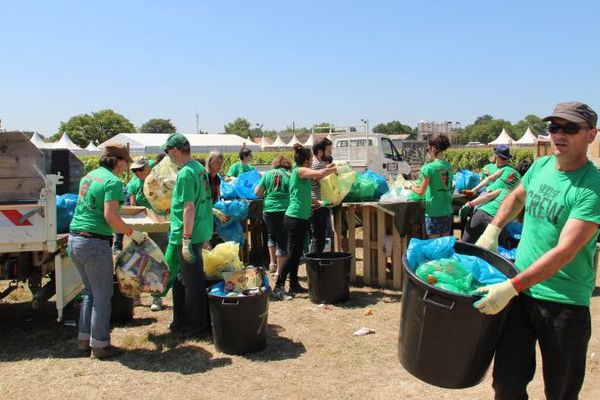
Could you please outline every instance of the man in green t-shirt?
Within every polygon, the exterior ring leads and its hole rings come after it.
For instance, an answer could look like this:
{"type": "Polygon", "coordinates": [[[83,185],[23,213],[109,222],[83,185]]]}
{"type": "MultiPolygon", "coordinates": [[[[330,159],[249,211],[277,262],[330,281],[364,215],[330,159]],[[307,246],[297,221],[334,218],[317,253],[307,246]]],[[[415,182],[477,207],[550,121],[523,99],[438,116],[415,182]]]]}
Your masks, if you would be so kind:
{"type": "Polygon", "coordinates": [[[522,238],[517,250],[516,264],[519,274],[506,281],[479,289],[485,296],[473,305],[484,314],[496,314],[506,307],[513,298],[496,352],[493,379],[496,398],[527,398],[526,387],[535,374],[535,346],[538,341],[542,357],[546,397],[552,398],[576,399],[584,381],[587,347],[591,334],[591,322],[589,305],[595,281],[594,258],[600,218],[600,173],[587,158],[587,147],[596,137],[597,114],[587,105],[578,102],[558,103],[552,115],[545,118],[551,138],[553,155],[538,159],[527,172],[521,183],[503,202],[496,216],[475,245],[496,251],[500,230],[524,208],[525,212],[522,238]]]}
{"type": "Polygon", "coordinates": [[[251,171],[255,169],[251,164],[253,158],[251,149],[244,147],[240,150],[239,155],[240,161],[237,162],[231,165],[226,174],[226,178],[236,178],[242,173],[251,171]]]}
{"type": "Polygon", "coordinates": [[[172,331],[186,333],[203,340],[208,334],[208,305],[202,255],[203,244],[211,239],[213,231],[212,201],[208,175],[204,167],[192,158],[190,144],[184,135],[177,132],[169,136],[163,148],[172,161],[179,166],[171,204],[169,245],[165,256],[173,274],[179,272],[179,276],[173,283],[173,321],[170,327],[172,331]]]}
{"type": "Polygon", "coordinates": [[[134,161],[129,168],[134,175],[127,185],[127,190],[130,197],[130,206],[142,206],[150,209],[151,207],[143,192],[144,181],[150,173],[151,167],[148,158],[144,156],[139,156],[134,159],[134,161]]]}

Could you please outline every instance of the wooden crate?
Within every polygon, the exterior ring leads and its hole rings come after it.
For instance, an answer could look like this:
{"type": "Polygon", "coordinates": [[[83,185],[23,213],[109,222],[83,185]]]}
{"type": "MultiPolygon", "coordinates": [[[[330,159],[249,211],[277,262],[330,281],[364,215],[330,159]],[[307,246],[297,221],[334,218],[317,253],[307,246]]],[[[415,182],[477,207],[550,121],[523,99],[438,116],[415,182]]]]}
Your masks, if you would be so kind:
{"type": "Polygon", "coordinates": [[[400,235],[394,222],[395,214],[375,203],[354,203],[342,205],[334,210],[334,242],[336,250],[350,253],[352,257],[350,281],[367,285],[397,289],[401,289],[403,276],[402,271],[402,259],[412,234],[400,235]],[[357,216],[362,220],[362,238],[356,224],[357,216]],[[357,270],[357,260],[360,256],[363,261],[362,271],[357,270]],[[385,249],[386,245],[392,249],[385,249]]]}

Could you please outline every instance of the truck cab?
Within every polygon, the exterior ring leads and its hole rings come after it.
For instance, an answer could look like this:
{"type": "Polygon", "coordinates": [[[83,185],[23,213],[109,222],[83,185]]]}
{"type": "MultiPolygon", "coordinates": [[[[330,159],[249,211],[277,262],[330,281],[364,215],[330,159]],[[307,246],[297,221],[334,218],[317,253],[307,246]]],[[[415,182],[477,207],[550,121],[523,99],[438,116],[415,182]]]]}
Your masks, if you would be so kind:
{"type": "Polygon", "coordinates": [[[345,133],[334,135],[332,139],[333,147],[333,156],[334,162],[341,161],[346,161],[356,170],[360,172],[368,169],[383,176],[388,180],[395,179],[399,173],[408,178],[411,172],[411,167],[403,158],[393,143],[387,135],[374,133],[345,133]]]}

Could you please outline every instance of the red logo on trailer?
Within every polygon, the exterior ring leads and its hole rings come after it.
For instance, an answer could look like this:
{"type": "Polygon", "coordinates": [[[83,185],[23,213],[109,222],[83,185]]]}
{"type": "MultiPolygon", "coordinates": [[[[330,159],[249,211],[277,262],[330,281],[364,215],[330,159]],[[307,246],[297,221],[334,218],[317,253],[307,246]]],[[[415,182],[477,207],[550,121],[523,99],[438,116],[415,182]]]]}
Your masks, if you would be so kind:
{"type": "Polygon", "coordinates": [[[30,226],[33,224],[27,219],[21,223],[20,220],[23,216],[23,214],[17,210],[0,210],[0,226],[30,226]]]}

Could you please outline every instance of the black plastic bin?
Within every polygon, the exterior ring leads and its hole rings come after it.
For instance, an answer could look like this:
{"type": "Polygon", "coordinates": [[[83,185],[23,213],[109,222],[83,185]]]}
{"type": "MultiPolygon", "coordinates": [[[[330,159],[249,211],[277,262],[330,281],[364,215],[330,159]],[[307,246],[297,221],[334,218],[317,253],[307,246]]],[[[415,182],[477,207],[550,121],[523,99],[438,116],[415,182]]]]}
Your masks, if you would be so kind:
{"type": "MultiPolygon", "coordinates": [[[[429,285],[422,281],[407,267],[406,255],[403,260],[405,275],[403,291],[398,348],[399,360],[403,367],[417,378],[432,385],[447,388],[464,388],[474,386],[482,380],[492,360],[506,315],[505,310],[498,314],[491,316],[482,314],[471,305],[479,298],[449,292],[429,285]]],[[[518,272],[512,263],[496,254],[467,243],[456,242],[454,248],[457,253],[476,256],[485,260],[509,277],[515,276],[518,272]]]]}
{"type": "Polygon", "coordinates": [[[227,354],[238,355],[251,353],[263,349],[266,345],[266,334],[268,315],[269,291],[252,296],[236,297],[225,297],[208,294],[211,321],[213,336],[213,342],[217,350],[227,354]]]}
{"type": "Polygon", "coordinates": [[[350,264],[352,257],[350,253],[336,252],[325,252],[323,253],[310,253],[305,256],[308,278],[309,297],[311,302],[318,304],[324,303],[331,304],[347,301],[349,297],[350,264]]]}

